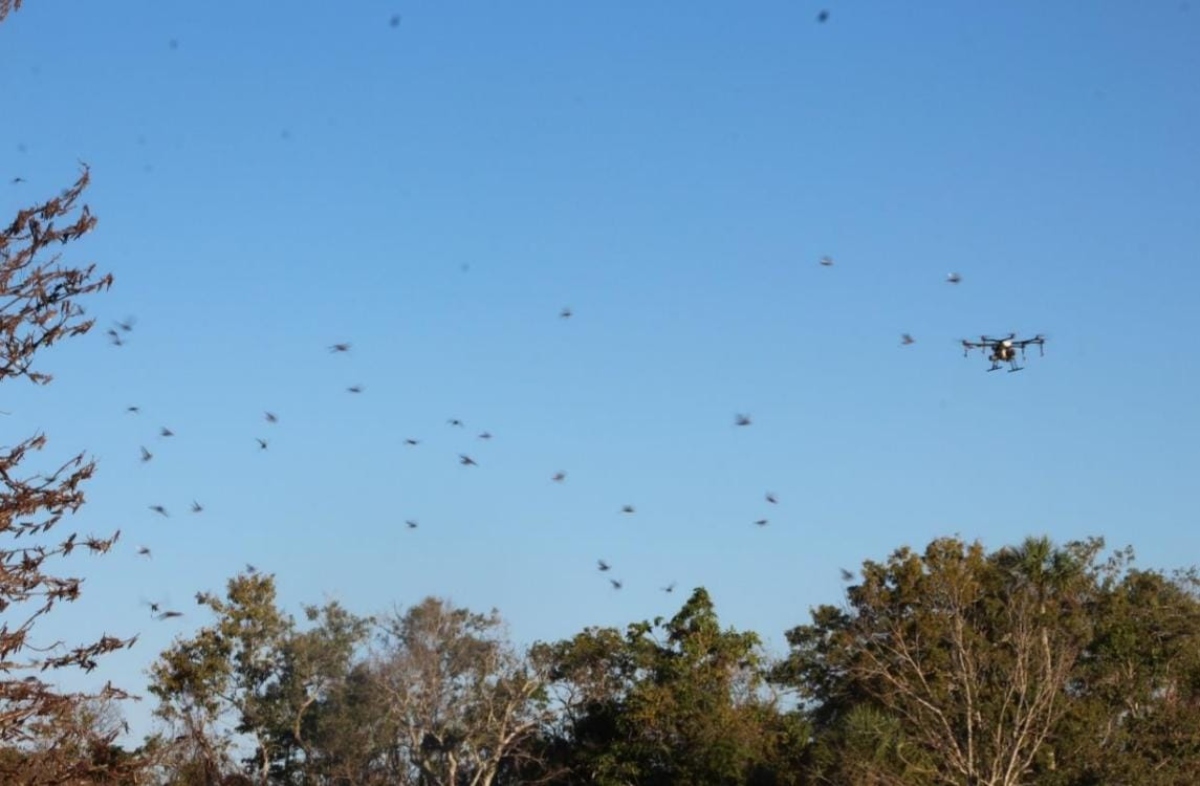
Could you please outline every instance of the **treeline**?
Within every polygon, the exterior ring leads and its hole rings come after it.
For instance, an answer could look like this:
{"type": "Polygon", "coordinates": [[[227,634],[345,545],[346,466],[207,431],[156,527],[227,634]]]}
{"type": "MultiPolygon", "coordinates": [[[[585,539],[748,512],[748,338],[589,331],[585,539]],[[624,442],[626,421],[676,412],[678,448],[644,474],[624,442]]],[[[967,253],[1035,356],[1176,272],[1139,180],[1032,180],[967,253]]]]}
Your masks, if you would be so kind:
{"type": "MultiPolygon", "coordinates": [[[[278,608],[273,576],[249,570],[230,579],[223,596],[199,595],[213,622],[175,641],[152,665],[150,687],[164,731],[135,752],[109,745],[86,755],[141,762],[140,771],[90,782],[198,786],[413,786],[751,784],[952,784],[966,786],[1129,784],[1195,784],[1200,776],[1200,611],[1195,574],[1134,570],[1128,550],[1105,557],[1099,540],[1055,546],[1043,538],[988,553],[979,545],[948,538],[933,541],[922,553],[900,548],[885,562],[866,562],[847,588],[845,604],[811,609],[811,621],[787,632],[787,655],[769,658],[756,634],[722,627],[708,592],[697,588],[674,616],[612,628],[586,628],[571,639],[519,649],[507,639],[498,613],[478,613],[436,598],[373,618],[358,616],[335,603],[307,608],[299,621],[278,608]]],[[[32,772],[41,753],[8,751],[32,772]]]]}

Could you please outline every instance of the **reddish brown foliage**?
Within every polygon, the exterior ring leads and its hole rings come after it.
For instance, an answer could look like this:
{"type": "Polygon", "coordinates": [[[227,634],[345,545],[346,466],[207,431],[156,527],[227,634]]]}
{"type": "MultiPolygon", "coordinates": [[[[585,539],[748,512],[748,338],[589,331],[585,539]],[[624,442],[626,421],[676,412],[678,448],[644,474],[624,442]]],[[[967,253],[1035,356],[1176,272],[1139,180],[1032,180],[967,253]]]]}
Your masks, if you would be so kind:
{"type": "Polygon", "coordinates": [[[17,10],[20,8],[22,0],[0,0],[0,22],[12,11],[17,10]]]}
{"type": "MultiPolygon", "coordinates": [[[[66,515],[77,511],[85,501],[81,485],[92,475],[95,465],[80,453],[49,473],[19,474],[19,466],[30,453],[42,450],[47,442],[44,434],[35,434],[12,447],[0,447],[0,746],[43,746],[59,732],[68,733],[63,718],[75,717],[77,708],[94,699],[122,698],[126,694],[108,684],[97,695],[59,692],[39,675],[65,668],[94,669],[100,656],[134,642],[106,635],[93,642],[71,646],[61,642],[42,642],[33,638],[34,624],[58,604],[79,598],[81,579],[48,573],[49,563],[80,548],[97,555],[107,552],[120,534],[102,538],[72,533],[60,539],[50,534],[66,515]]],[[[112,275],[96,277],[94,265],[83,269],[59,265],[59,249],[90,231],[97,224],[86,205],[76,212],[75,204],[90,180],[86,167],[76,183],[57,197],[18,212],[14,221],[0,229],[0,382],[21,376],[38,385],[50,383],[52,376],[33,368],[37,353],[64,338],[82,335],[93,326],[76,300],[112,286],[112,275]]],[[[80,762],[63,761],[60,773],[46,773],[43,783],[66,782],[80,762]]],[[[0,0],[0,19],[16,5],[0,0]]]]}

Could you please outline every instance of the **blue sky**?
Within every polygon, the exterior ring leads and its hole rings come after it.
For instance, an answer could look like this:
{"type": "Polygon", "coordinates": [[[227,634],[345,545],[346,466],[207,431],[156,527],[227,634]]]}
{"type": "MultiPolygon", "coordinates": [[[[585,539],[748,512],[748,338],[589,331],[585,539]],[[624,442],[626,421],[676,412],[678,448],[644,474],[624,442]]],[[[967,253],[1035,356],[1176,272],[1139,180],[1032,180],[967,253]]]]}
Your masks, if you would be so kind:
{"type": "MultiPolygon", "coordinates": [[[[1200,10],[1176,3],[830,3],[826,25],[815,3],[466,3],[244,4],[235,13],[149,0],[83,6],[32,0],[0,26],[0,211],[58,193],[87,161],[97,230],[67,256],[115,273],[115,287],[89,304],[99,329],[45,356],[50,388],[9,383],[2,395],[9,444],[39,428],[51,437],[46,460],[88,450],[100,463],[76,529],[123,532],[116,554],[71,562],[88,579],[84,599],[43,626],[44,636],[141,633],[136,650],[111,657],[92,677],[140,690],[145,667],[173,637],[208,621],[192,611],[195,590],[216,590],[247,561],[276,574],[285,607],[334,598],[365,614],[439,594],[476,609],[500,608],[518,642],[566,637],[588,625],[621,624],[674,612],[693,586],[709,587],[726,624],[759,631],[775,651],[812,605],[840,600],[839,569],[954,532],[998,546],[1043,532],[1060,541],[1096,534],[1136,548],[1143,567],[1190,565],[1200,547],[1195,504],[1200,254],[1200,10]],[[989,374],[979,353],[963,359],[959,339],[1011,331],[1047,334],[1046,353],[1017,374],[989,374]],[[138,321],[126,347],[108,346],[103,330],[132,314],[138,321]],[[189,613],[180,621],[152,623],[142,600],[158,600],[189,613]],[[601,557],[626,586],[615,593],[594,566],[601,557]]],[[[146,706],[129,713],[146,730],[146,706]]]]}

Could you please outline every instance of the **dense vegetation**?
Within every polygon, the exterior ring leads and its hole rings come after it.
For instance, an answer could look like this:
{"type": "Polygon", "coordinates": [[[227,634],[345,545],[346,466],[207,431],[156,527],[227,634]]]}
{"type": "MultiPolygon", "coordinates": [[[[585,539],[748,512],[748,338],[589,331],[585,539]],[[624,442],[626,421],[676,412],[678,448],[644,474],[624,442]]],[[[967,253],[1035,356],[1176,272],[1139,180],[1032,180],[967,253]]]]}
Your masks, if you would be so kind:
{"type": "Polygon", "coordinates": [[[302,625],[276,608],[272,576],[247,572],[230,579],[224,598],[202,597],[214,622],[177,642],[154,666],[152,692],[177,744],[160,768],[161,783],[352,784],[876,784],[1193,784],[1200,757],[1200,614],[1194,577],[1133,569],[1127,551],[1103,559],[1099,540],[1056,547],[1043,538],[988,553],[980,545],[940,538],[920,553],[901,548],[883,563],[866,562],[843,607],[823,606],[788,634],[790,653],[775,661],[762,651],[757,634],[722,627],[708,592],[696,588],[674,617],[630,624],[626,629],[588,628],[567,641],[538,644],[521,653],[502,637],[497,614],[478,614],[435,598],[377,619],[360,618],[335,604],[310,608],[302,625]]]}
{"type": "MultiPolygon", "coordinates": [[[[230,579],[222,596],[200,594],[212,622],[176,640],[151,668],[151,688],[164,730],[135,752],[114,747],[74,749],[78,755],[140,765],[141,772],[59,782],[184,785],[249,784],[280,786],[559,784],[967,784],[980,786],[1192,783],[1200,755],[1200,612],[1194,576],[1133,569],[1128,551],[1103,558],[1099,540],[1055,546],[1043,538],[988,553],[979,545],[946,537],[919,552],[900,548],[885,562],[865,562],[843,605],[812,609],[810,622],[788,631],[789,653],[775,660],[762,651],[757,634],[722,627],[710,594],[697,587],[672,618],[584,630],[567,640],[518,649],[502,635],[502,620],[434,598],[378,617],[361,617],[334,603],[307,608],[299,621],[277,606],[274,577],[251,569],[230,579]]],[[[92,703],[78,718],[110,729],[114,721],[92,703]]],[[[7,761],[21,762],[20,748],[9,747],[7,761]]],[[[65,725],[67,740],[87,737],[65,725]]]]}

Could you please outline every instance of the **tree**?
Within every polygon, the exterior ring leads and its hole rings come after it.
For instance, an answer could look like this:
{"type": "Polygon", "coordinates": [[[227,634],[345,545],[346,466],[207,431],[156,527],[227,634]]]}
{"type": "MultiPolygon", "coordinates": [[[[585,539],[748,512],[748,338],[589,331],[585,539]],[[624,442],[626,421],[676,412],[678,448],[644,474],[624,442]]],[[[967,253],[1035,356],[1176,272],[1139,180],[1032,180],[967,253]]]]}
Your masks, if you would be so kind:
{"type": "Polygon", "coordinates": [[[387,707],[386,726],[396,735],[389,743],[396,782],[436,786],[490,786],[504,766],[511,765],[528,753],[527,744],[548,719],[543,677],[531,662],[521,656],[501,635],[502,621],[495,610],[486,615],[455,607],[446,600],[430,597],[402,614],[397,611],[383,621],[382,651],[373,661],[372,670],[387,707]]]}
{"type": "Polygon", "coordinates": [[[315,783],[332,767],[322,746],[328,735],[325,709],[352,672],[355,654],[368,636],[370,621],[350,614],[336,602],[303,608],[311,628],[298,631],[295,620],[277,607],[274,576],[251,570],[229,579],[224,600],[208,593],[199,593],[196,600],[214,614],[216,621],[186,638],[177,639],[151,668],[151,692],[161,700],[155,713],[174,728],[174,781],[208,783],[231,777],[238,771],[233,755],[236,749],[250,749],[241,769],[252,783],[315,783]]]}
{"type": "Polygon", "coordinates": [[[389,719],[389,700],[378,687],[377,676],[369,662],[355,661],[342,678],[328,686],[323,696],[306,716],[306,760],[305,777],[330,786],[391,786],[409,782],[397,773],[408,768],[400,763],[395,741],[399,735],[399,724],[389,719]]]}
{"type": "Polygon", "coordinates": [[[8,15],[12,11],[20,9],[23,0],[0,0],[0,21],[1,23],[8,15]]]}
{"type": "Polygon", "coordinates": [[[805,753],[803,766],[814,783],[850,786],[888,786],[893,783],[908,786],[926,786],[935,782],[931,757],[911,746],[905,736],[905,728],[899,719],[869,704],[860,704],[850,708],[829,725],[821,729],[821,733],[805,753]]]}
{"type": "MultiPolygon", "coordinates": [[[[369,715],[361,711],[379,707],[379,702],[355,690],[351,683],[355,670],[355,655],[368,636],[371,619],[354,616],[334,601],[322,607],[305,606],[305,618],[316,625],[307,630],[291,633],[283,643],[282,669],[277,681],[268,691],[265,699],[275,707],[272,715],[278,720],[266,730],[277,753],[274,769],[282,783],[336,780],[344,768],[347,750],[338,748],[336,698],[352,697],[349,705],[339,708],[354,711],[356,721],[367,720],[369,715]]],[[[368,760],[366,767],[351,767],[345,773],[345,782],[365,785],[370,768],[368,760]]]]}
{"type": "Polygon", "coordinates": [[[265,784],[278,751],[276,729],[286,725],[271,694],[283,669],[283,646],[294,622],[276,607],[274,577],[249,570],[228,580],[225,600],[206,593],[198,593],[197,602],[211,610],[217,617],[215,624],[203,628],[190,638],[176,640],[151,668],[150,692],[161,700],[155,714],[175,727],[176,739],[189,750],[186,759],[197,763],[210,782],[229,773],[232,768],[231,754],[234,733],[250,736],[253,753],[246,766],[258,783],[265,784]]]}
{"type": "Polygon", "coordinates": [[[1070,687],[1071,701],[1068,714],[1054,736],[1054,755],[1043,761],[1038,781],[1050,784],[1136,783],[1142,786],[1181,786],[1195,782],[1196,762],[1200,761],[1200,599],[1197,594],[1200,583],[1194,570],[1168,576],[1158,571],[1129,570],[1118,579],[1109,580],[1095,608],[1095,635],[1079,659],[1070,687]]]}
{"type": "Polygon", "coordinates": [[[19,783],[25,786],[48,786],[66,783],[75,784],[106,784],[112,786],[137,783],[145,768],[145,757],[141,751],[131,753],[110,741],[120,732],[128,731],[116,702],[109,700],[89,700],[70,705],[65,714],[52,720],[53,727],[39,732],[32,743],[18,748],[12,747],[0,751],[0,770],[13,776],[4,783],[19,783]]]}
{"type": "Polygon", "coordinates": [[[849,609],[823,606],[813,611],[813,623],[788,632],[791,653],[776,675],[812,704],[811,715],[821,730],[837,729],[855,708],[870,707],[880,716],[875,732],[890,735],[881,765],[869,774],[880,783],[940,783],[967,786],[1015,786],[1024,780],[1068,709],[1070,684],[1077,662],[1093,638],[1093,609],[1100,596],[1106,567],[1095,562],[1103,541],[1074,542],[1056,549],[1045,539],[1029,539],[1020,547],[986,554],[981,546],[947,538],[936,540],[920,555],[902,547],[885,563],[864,562],[863,582],[849,589],[849,609]]]}
{"type": "Polygon", "coordinates": [[[561,725],[551,746],[569,771],[562,782],[609,784],[729,784],[789,782],[787,767],[776,766],[787,753],[803,746],[804,730],[791,719],[777,712],[774,700],[763,694],[761,649],[757,634],[722,630],[709,594],[698,588],[672,619],[631,624],[624,635],[612,628],[588,629],[570,640],[538,647],[538,657],[552,664],[553,687],[561,702],[561,725]]]}
{"type": "MultiPolygon", "coordinates": [[[[0,451],[0,536],[10,542],[0,548],[0,655],[0,746],[22,746],[41,742],[70,726],[68,722],[87,701],[128,697],[110,684],[93,694],[60,692],[41,678],[40,674],[68,669],[94,670],[103,654],[132,645],[134,640],[107,635],[75,646],[38,641],[34,625],[60,604],[80,598],[81,579],[51,573],[52,564],[79,549],[98,555],[108,551],[120,533],[104,538],[73,533],[56,540],[56,527],[84,504],[83,483],[92,476],[96,465],[81,453],[48,472],[20,473],[21,463],[47,446],[47,436],[38,433],[0,451]]],[[[18,211],[14,221],[0,229],[0,382],[21,377],[37,385],[49,384],[53,376],[34,367],[38,355],[61,340],[86,334],[95,322],[86,318],[78,300],[111,287],[112,275],[98,276],[94,265],[83,268],[61,265],[58,249],[81,238],[97,224],[86,205],[76,212],[76,204],[90,180],[86,166],[73,186],[52,199],[18,211]]],[[[47,773],[46,778],[69,778],[74,770],[70,763],[62,762],[59,774],[47,773]]],[[[16,6],[6,2],[0,6],[0,21],[16,6]]],[[[110,732],[98,732],[97,745],[110,732]]]]}

